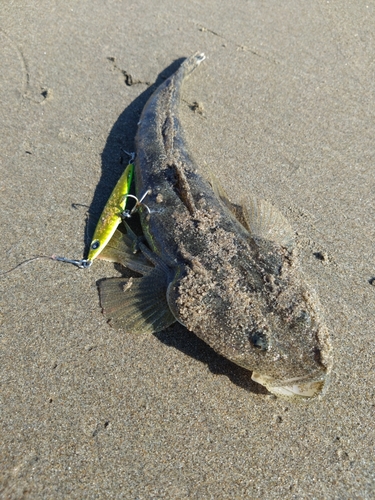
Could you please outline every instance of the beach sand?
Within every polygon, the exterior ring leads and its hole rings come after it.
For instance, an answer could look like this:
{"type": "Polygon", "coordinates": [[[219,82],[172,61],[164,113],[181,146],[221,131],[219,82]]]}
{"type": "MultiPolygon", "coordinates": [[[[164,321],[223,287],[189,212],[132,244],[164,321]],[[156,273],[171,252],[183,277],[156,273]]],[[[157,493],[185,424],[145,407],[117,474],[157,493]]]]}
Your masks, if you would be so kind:
{"type": "Polygon", "coordinates": [[[133,151],[137,121],[154,84],[175,70],[180,59],[201,50],[208,58],[185,84],[182,118],[190,148],[204,175],[213,170],[236,203],[253,194],[273,202],[288,218],[297,235],[303,271],[321,299],[332,338],[334,361],[330,385],[325,397],[299,404],[275,398],[249,379],[251,374],[222,358],[179,324],[157,335],[139,336],[112,329],[100,311],[97,280],[121,274],[111,263],[96,262],[88,271],[42,258],[0,277],[1,324],[0,357],[1,394],[0,497],[6,499],[106,499],[237,499],[324,498],[344,499],[375,498],[375,394],[374,381],[375,253],[375,172],[374,120],[375,110],[375,2],[315,2],[209,1],[204,2],[90,1],[49,2],[45,1],[4,3],[0,16],[1,62],[0,86],[1,168],[0,188],[1,272],[32,256],[56,254],[81,259],[96,221],[128,158],[122,150],[133,151]]]}

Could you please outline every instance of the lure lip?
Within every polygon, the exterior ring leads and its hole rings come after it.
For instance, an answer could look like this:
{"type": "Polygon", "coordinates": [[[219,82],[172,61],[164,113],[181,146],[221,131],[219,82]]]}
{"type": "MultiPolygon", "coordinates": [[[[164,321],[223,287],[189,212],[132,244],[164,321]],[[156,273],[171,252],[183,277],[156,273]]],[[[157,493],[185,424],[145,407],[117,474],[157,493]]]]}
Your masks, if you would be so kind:
{"type": "Polygon", "coordinates": [[[322,373],[312,378],[310,375],[283,380],[274,378],[266,375],[263,375],[257,372],[253,372],[251,378],[256,382],[266,387],[267,390],[273,394],[279,397],[301,399],[310,399],[320,395],[324,394],[328,384],[328,372],[322,373]]]}

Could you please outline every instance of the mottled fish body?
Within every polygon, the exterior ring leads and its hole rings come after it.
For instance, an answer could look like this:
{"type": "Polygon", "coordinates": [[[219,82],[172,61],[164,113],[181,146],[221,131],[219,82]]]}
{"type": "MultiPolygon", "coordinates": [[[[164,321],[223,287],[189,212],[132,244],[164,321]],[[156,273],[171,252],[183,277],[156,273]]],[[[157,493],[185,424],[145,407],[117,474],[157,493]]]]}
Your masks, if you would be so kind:
{"type": "Polygon", "coordinates": [[[215,351],[252,372],[252,378],[275,394],[287,397],[311,397],[321,393],[331,368],[330,337],[321,315],[319,301],[306,284],[299,266],[293,232],[285,217],[270,203],[250,197],[242,206],[232,205],[218,182],[205,180],[188,151],[178,114],[182,82],[204,59],[204,54],[195,54],[184,61],[178,70],[157,88],[144,107],[139,124],[136,141],[135,183],[138,198],[149,190],[144,206],[139,209],[146,246],[129,229],[126,235],[117,234],[104,251],[108,257],[142,274],[142,278],[114,278],[102,282],[100,286],[101,301],[105,312],[114,324],[131,332],[154,332],[165,328],[177,320],[212,347],[215,351]]]}

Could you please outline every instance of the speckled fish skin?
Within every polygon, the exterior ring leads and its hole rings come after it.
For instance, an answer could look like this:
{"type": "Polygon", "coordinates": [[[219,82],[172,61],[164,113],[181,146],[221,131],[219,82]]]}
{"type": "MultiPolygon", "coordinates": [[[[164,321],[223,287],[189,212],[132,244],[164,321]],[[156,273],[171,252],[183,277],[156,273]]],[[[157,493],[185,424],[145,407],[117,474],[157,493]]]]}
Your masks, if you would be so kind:
{"type": "Polygon", "coordinates": [[[136,140],[136,160],[135,173],[137,197],[142,196],[149,188],[151,192],[145,201],[151,211],[141,210],[142,227],[150,248],[169,270],[167,297],[169,307],[176,319],[212,347],[215,351],[237,364],[253,372],[253,379],[264,385],[275,394],[287,397],[310,397],[321,393],[331,368],[331,355],[329,335],[323,320],[319,300],[306,284],[299,266],[292,230],[280,212],[269,203],[250,199],[246,206],[233,208],[222,190],[205,180],[189,153],[178,115],[182,82],[204,59],[204,54],[195,54],[186,60],[174,74],[158,87],[145,106],[139,124],[136,140]]]}

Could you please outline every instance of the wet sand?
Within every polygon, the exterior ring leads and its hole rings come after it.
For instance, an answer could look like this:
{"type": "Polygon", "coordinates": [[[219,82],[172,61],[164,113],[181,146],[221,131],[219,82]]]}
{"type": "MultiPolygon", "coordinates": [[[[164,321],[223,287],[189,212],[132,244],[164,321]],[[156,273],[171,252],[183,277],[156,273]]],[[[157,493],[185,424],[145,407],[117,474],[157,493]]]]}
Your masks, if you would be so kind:
{"type": "Polygon", "coordinates": [[[374,387],[375,239],[374,52],[375,15],[373,3],[292,1],[285,5],[257,1],[188,3],[167,0],[154,6],[149,2],[69,2],[65,4],[11,5],[2,8],[0,28],[1,49],[0,102],[1,131],[0,224],[2,239],[1,272],[37,254],[82,258],[100,212],[128,160],[123,150],[132,151],[139,114],[155,84],[175,70],[180,60],[198,50],[206,53],[207,59],[185,85],[182,118],[191,150],[204,174],[213,170],[236,203],[253,193],[271,201],[288,217],[297,236],[302,264],[307,280],[320,296],[332,338],[334,361],[330,387],[324,397],[302,405],[275,398],[249,379],[251,375],[218,355],[178,324],[157,335],[137,336],[112,329],[101,314],[96,283],[103,278],[121,274],[111,263],[96,262],[88,271],[48,260],[38,260],[0,277],[0,369],[1,385],[0,498],[124,498],[128,499],[241,498],[373,498],[375,494],[375,391],[374,387]]]}

